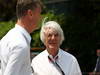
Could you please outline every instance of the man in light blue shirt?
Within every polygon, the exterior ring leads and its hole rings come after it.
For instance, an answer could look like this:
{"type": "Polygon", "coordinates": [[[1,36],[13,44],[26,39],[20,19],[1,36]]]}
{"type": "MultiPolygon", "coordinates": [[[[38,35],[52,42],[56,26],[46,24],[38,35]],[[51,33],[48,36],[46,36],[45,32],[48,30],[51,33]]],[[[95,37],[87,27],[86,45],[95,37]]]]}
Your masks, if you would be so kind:
{"type": "Polygon", "coordinates": [[[18,0],[17,2],[16,9],[17,19],[18,17],[17,23],[16,23],[14,28],[9,31],[1,40],[0,45],[0,50],[1,66],[1,70],[2,74],[0,75],[32,75],[32,72],[30,62],[30,43],[31,39],[30,34],[32,32],[37,28],[37,24],[40,18],[41,8],[41,4],[40,0],[18,0]]]}

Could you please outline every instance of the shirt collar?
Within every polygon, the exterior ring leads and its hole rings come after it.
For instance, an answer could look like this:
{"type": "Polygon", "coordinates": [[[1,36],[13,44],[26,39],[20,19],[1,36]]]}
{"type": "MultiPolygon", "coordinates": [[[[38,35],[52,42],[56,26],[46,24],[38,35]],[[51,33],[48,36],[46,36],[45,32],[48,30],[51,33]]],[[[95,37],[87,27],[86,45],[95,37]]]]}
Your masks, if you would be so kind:
{"type": "Polygon", "coordinates": [[[54,57],[48,53],[47,49],[46,52],[47,50],[48,55],[48,59],[53,62],[57,61],[60,57],[61,55],[61,51],[60,50],[62,49],[59,49],[58,54],[54,57]]]}
{"type": "Polygon", "coordinates": [[[17,24],[15,26],[16,30],[17,29],[22,33],[23,33],[25,37],[26,37],[29,42],[31,41],[31,37],[29,33],[28,33],[26,29],[21,26],[17,24]]]}
{"type": "Polygon", "coordinates": [[[53,56],[52,55],[48,55],[48,59],[52,62],[56,62],[58,59],[58,55],[56,55],[53,59],[53,56]]]}

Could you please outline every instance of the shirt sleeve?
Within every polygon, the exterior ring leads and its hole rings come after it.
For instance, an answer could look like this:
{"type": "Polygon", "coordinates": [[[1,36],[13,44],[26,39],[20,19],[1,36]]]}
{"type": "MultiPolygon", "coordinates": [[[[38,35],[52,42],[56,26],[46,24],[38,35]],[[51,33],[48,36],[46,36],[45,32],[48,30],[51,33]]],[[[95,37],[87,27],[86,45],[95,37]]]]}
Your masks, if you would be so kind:
{"type": "Polygon", "coordinates": [[[100,55],[97,60],[95,71],[98,72],[100,72],[100,55]]]}
{"type": "Polygon", "coordinates": [[[82,75],[79,65],[76,59],[74,59],[74,61],[72,63],[71,68],[70,75],[82,75]]]}
{"type": "Polygon", "coordinates": [[[26,55],[27,57],[27,52],[25,51],[27,51],[25,47],[17,46],[15,47],[14,47],[11,51],[9,55],[7,66],[5,70],[4,75],[20,75],[21,68],[23,67],[25,61],[26,55]]]}

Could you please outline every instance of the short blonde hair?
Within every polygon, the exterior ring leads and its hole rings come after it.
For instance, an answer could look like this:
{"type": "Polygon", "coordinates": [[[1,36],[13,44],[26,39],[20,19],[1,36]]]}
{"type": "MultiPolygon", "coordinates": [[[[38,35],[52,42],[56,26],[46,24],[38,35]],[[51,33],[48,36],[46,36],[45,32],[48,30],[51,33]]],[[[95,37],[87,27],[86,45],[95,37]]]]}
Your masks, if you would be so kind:
{"type": "Polygon", "coordinates": [[[54,21],[49,21],[45,23],[44,24],[41,28],[40,34],[40,38],[43,43],[45,43],[45,37],[44,33],[46,33],[46,29],[48,28],[52,28],[55,29],[60,36],[61,37],[60,44],[61,45],[64,40],[64,34],[62,29],[58,23],[54,21]]]}

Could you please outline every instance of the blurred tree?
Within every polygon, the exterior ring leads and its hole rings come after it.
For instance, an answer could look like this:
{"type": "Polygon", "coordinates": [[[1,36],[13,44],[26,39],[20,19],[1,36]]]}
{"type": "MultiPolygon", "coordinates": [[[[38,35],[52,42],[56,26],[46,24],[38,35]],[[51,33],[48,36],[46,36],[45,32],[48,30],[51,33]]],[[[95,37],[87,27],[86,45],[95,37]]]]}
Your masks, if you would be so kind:
{"type": "Polygon", "coordinates": [[[15,11],[16,5],[16,0],[0,0],[0,21],[8,21],[16,18],[16,12],[15,14],[16,9],[15,11]]]}
{"type": "Polygon", "coordinates": [[[10,21],[8,22],[0,22],[0,39],[12,28],[14,27],[15,23],[15,22],[10,21]]]}
{"type": "Polygon", "coordinates": [[[96,46],[96,42],[97,40],[95,32],[96,34],[96,23],[97,15],[95,11],[95,3],[94,1],[86,0],[71,0],[71,3],[70,1],[69,6],[71,7],[70,11],[71,9],[73,10],[68,13],[70,14],[67,14],[66,18],[66,22],[64,26],[63,27],[65,33],[66,41],[65,41],[63,46],[65,45],[69,47],[70,48],[74,48],[74,50],[70,51],[68,52],[70,52],[74,55],[76,56],[79,61],[82,71],[85,72],[93,71],[93,70],[95,66],[95,63],[96,59],[95,61],[96,56],[95,54],[96,46]],[[87,62],[88,61],[90,62],[87,62]]]}

